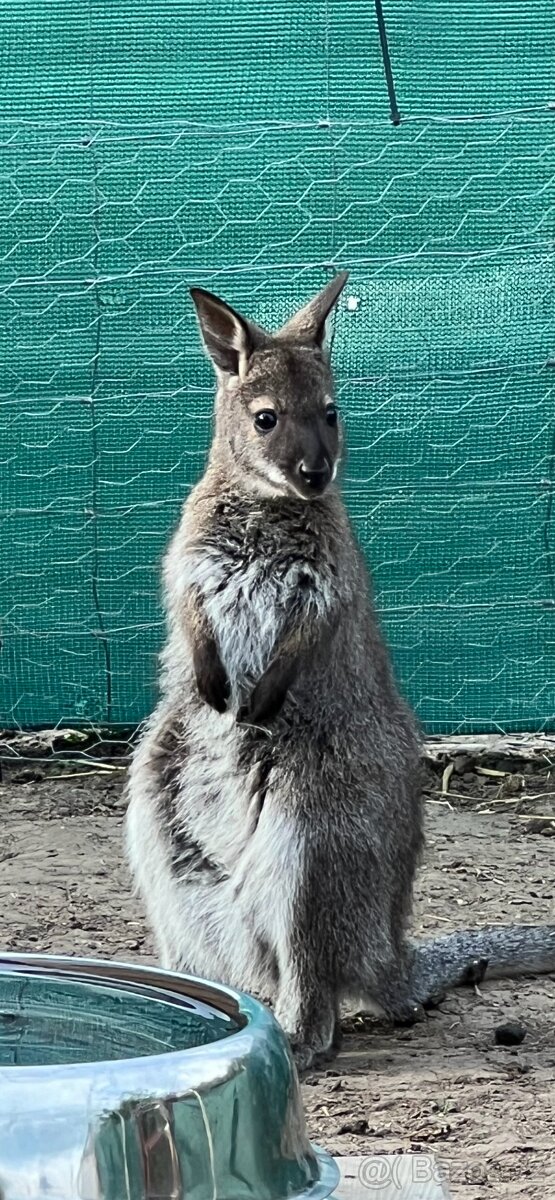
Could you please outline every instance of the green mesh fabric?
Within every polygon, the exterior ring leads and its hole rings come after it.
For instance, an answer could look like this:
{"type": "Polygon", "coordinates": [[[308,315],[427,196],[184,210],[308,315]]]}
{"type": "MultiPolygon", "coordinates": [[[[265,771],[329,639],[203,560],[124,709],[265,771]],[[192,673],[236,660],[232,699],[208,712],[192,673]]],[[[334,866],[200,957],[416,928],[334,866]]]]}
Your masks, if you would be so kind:
{"type": "Polygon", "coordinates": [[[61,722],[133,725],[148,712],[155,693],[156,655],[163,632],[159,602],[159,559],[186,492],[202,468],[210,433],[212,374],[200,351],[188,289],[194,283],[217,291],[261,322],[277,323],[341,266],[352,272],[336,316],[333,351],[350,450],[344,473],[347,503],[375,575],[375,594],[401,682],[428,730],[540,729],[555,725],[554,378],[555,26],[552,1],[384,0],[384,15],[401,124],[392,125],[375,5],[368,0],[250,0],[99,2],[16,0],[0,9],[3,102],[0,120],[1,561],[0,723],[9,726],[61,722]]]}

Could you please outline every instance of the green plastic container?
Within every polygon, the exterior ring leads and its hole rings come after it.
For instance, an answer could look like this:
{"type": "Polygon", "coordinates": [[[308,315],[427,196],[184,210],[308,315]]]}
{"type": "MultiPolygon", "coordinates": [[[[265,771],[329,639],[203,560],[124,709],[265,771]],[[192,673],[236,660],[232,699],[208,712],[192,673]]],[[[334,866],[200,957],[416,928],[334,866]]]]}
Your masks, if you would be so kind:
{"type": "Polygon", "coordinates": [[[5,954],[0,960],[0,1197],[9,1200],[186,1200],[322,1200],[335,1189],[339,1171],[331,1158],[308,1142],[296,1073],[285,1037],[273,1017],[261,1004],[233,990],[185,976],[144,967],[47,956],[5,954]]]}

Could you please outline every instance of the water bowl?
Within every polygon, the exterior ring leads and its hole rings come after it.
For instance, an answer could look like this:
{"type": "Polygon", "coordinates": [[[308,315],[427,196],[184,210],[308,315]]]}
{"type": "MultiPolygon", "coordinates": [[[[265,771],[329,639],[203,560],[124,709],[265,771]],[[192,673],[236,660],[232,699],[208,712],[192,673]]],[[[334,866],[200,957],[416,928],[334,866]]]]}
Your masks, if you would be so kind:
{"type": "Polygon", "coordinates": [[[0,1200],[183,1200],[323,1200],[335,1189],[339,1171],[331,1158],[308,1141],[297,1078],[286,1039],[268,1009],[241,993],[187,976],[145,967],[41,955],[4,954],[0,958],[0,1200]]]}

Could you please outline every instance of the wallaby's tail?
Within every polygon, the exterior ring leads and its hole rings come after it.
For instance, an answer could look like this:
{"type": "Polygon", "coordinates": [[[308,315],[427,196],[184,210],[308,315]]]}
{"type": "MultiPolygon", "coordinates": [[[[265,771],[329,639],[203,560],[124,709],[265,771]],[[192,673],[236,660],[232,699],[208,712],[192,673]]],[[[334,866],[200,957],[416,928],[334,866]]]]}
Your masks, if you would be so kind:
{"type": "Polygon", "coordinates": [[[423,1005],[451,988],[480,982],[485,976],[493,978],[555,973],[555,926],[518,926],[490,927],[473,930],[466,930],[411,943],[409,950],[409,974],[411,995],[423,1005]]]}

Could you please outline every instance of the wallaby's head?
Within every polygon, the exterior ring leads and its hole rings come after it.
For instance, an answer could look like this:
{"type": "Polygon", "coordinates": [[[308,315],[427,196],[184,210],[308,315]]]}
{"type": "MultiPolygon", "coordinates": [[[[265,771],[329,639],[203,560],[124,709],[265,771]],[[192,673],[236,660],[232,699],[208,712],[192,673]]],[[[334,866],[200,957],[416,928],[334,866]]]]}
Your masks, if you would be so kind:
{"type": "Polygon", "coordinates": [[[334,399],[333,377],[324,346],[326,321],[349,277],[346,272],[337,275],[319,294],[292,317],[277,333],[269,333],[239,314],[221,299],[201,289],[191,289],[205,346],[214,366],[218,381],[214,452],[229,460],[229,453],[247,488],[267,496],[295,496],[308,500],[322,495],[335,476],[341,452],[341,430],[334,399]]]}

